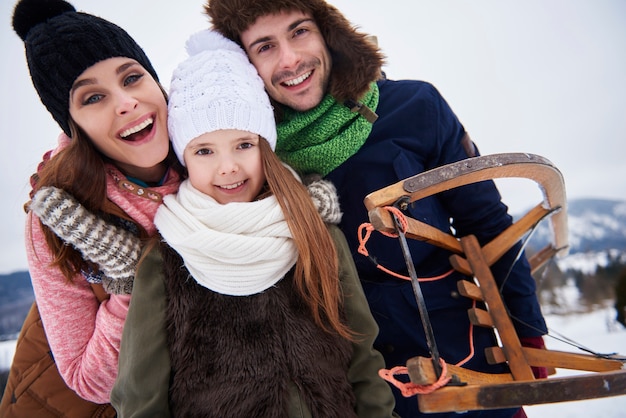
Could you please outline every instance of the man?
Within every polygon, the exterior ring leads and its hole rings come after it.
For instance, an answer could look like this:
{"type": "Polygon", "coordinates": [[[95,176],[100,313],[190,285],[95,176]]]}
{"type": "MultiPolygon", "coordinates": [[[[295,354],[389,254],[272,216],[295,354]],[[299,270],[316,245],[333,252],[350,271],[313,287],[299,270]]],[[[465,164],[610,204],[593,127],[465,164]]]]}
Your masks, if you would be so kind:
{"type": "MultiPolygon", "coordinates": [[[[205,8],[215,29],[242,45],[261,76],[275,107],[279,135],[276,151],[282,159],[304,174],[317,173],[332,181],[337,187],[344,216],[340,225],[349,241],[371,310],[381,329],[375,346],[384,355],[387,367],[404,365],[410,357],[430,355],[410,282],[395,278],[380,271],[370,259],[358,254],[358,227],[369,220],[362,199],[369,193],[429,169],[477,155],[477,150],[449,106],[432,85],[418,81],[394,81],[383,79],[381,69],[383,58],[377,47],[364,34],[357,32],[337,9],[322,0],[209,0],[205,8]]],[[[422,283],[422,287],[440,356],[452,365],[470,356],[464,366],[478,371],[503,372],[502,366],[488,366],[482,349],[495,344],[492,330],[474,328],[472,340],[467,311],[472,302],[457,295],[456,282],[464,277],[457,273],[450,274],[449,252],[415,240],[408,242],[417,273],[421,277],[445,276],[441,279],[422,283]],[[471,357],[471,341],[476,352],[471,357]]],[[[493,182],[488,181],[456,189],[416,202],[406,211],[408,215],[448,232],[453,229],[459,237],[474,234],[483,245],[513,222],[493,182]]],[[[524,256],[508,271],[517,256],[517,246],[492,268],[500,283],[507,277],[502,293],[511,315],[519,320],[515,324],[524,345],[542,346],[546,327],[535,293],[535,284],[524,256]]],[[[399,244],[375,233],[368,243],[368,251],[386,268],[407,275],[406,264],[399,244]]],[[[403,417],[421,417],[415,397],[405,398],[394,388],[398,413],[403,417]]],[[[466,416],[524,416],[523,410],[470,411],[466,416]]]]}

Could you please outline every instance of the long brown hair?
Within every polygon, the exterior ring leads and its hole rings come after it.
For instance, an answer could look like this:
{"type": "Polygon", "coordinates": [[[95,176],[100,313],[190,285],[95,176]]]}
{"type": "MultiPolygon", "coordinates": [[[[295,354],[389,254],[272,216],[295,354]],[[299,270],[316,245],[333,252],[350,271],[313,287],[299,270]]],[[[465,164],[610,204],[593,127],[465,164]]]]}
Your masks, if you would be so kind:
{"type": "MultiPolygon", "coordinates": [[[[71,134],[71,140],[68,145],[47,161],[34,176],[33,194],[42,187],[52,186],[62,189],[70,194],[88,210],[107,220],[110,214],[133,221],[119,207],[107,199],[105,162],[113,162],[98,150],[85,132],[70,118],[69,123],[71,134]]],[[[80,253],[71,246],[66,245],[52,230],[40,222],[47,246],[54,256],[52,266],[58,268],[70,282],[75,275],[89,268],[98,269],[97,265],[83,259],[80,253]]],[[[170,143],[170,149],[165,161],[168,167],[172,168],[182,175],[184,170],[176,157],[170,143]]],[[[137,224],[140,238],[146,238],[148,234],[137,224]]],[[[167,101],[167,95],[160,83],[158,84],[167,101]]]]}
{"type": "Polygon", "coordinates": [[[353,334],[341,319],[340,308],[342,301],[339,283],[339,270],[337,253],[333,240],[303,184],[299,182],[277,157],[270,147],[267,141],[261,138],[259,142],[262,161],[269,189],[276,197],[281,207],[297,247],[298,255],[294,273],[296,287],[311,311],[315,322],[327,332],[335,331],[343,337],[352,340],[353,334]]]}

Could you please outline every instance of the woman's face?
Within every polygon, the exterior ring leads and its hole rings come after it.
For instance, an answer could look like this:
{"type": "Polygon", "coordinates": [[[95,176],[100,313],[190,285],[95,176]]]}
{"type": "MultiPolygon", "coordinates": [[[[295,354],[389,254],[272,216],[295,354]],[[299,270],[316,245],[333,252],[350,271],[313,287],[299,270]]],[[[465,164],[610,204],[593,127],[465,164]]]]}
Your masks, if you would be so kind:
{"type": "Polygon", "coordinates": [[[127,175],[147,181],[158,181],[164,173],[164,161],[169,151],[169,138],[167,128],[167,102],[156,80],[135,60],[123,57],[117,57],[101,61],[86,69],[75,81],[70,91],[70,116],[94,143],[95,147],[112,160],[127,175]]]}

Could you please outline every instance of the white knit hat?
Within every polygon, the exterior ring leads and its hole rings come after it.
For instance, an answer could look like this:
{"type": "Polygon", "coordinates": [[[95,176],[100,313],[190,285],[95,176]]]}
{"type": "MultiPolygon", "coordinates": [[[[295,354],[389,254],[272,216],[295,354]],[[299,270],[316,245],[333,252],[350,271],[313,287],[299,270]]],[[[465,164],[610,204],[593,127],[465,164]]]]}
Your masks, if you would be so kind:
{"type": "Polygon", "coordinates": [[[273,110],[261,78],[241,47],[214,31],[205,30],[191,36],[185,44],[189,57],[178,66],[173,74],[170,87],[168,110],[168,129],[175,153],[184,166],[183,152],[190,141],[202,134],[224,129],[234,129],[252,132],[265,138],[274,150],[277,136],[273,110]]]}

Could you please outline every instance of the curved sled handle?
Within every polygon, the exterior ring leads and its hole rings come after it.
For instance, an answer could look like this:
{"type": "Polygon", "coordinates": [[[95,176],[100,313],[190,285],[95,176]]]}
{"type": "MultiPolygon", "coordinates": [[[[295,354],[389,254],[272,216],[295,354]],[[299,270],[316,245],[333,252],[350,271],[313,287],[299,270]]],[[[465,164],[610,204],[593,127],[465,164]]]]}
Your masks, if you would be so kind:
{"type": "MultiPolygon", "coordinates": [[[[401,196],[408,196],[411,202],[464,185],[497,178],[527,178],[537,183],[543,193],[543,202],[518,221],[526,227],[541,220],[544,216],[549,215],[552,228],[552,241],[551,255],[566,255],[568,247],[568,233],[566,209],[567,204],[563,177],[560,171],[547,159],[538,155],[523,153],[506,153],[488,155],[470,158],[446,165],[418,174],[369,194],[364,198],[364,204],[368,210],[371,223],[377,230],[388,230],[394,226],[389,220],[389,216],[381,207],[393,205],[401,196]]],[[[419,225],[420,232],[413,234],[413,238],[421,239],[456,252],[461,252],[450,235],[414,220],[414,225],[419,225]]]]}

